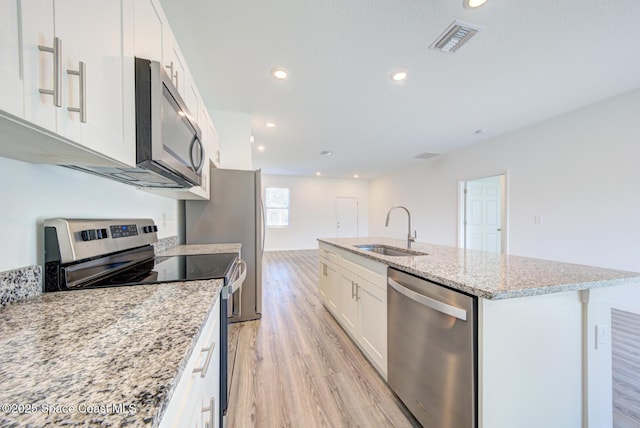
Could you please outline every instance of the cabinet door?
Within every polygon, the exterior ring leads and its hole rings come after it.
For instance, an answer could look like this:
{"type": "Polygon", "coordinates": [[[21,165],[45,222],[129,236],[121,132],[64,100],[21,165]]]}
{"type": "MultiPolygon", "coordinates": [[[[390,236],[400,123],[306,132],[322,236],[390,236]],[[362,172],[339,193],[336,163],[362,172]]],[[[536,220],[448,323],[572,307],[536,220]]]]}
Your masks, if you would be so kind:
{"type": "Polygon", "coordinates": [[[163,34],[163,21],[160,13],[156,8],[152,0],[134,0],[134,48],[135,56],[155,61],[162,62],[163,56],[162,48],[163,34]]]}
{"type": "MultiPolygon", "coordinates": [[[[218,321],[212,335],[213,353],[206,376],[203,380],[202,394],[201,399],[201,405],[199,411],[201,423],[201,427],[212,428],[216,428],[219,424],[220,390],[220,325],[218,321]]],[[[213,313],[216,313],[215,317],[219,320],[220,304],[219,300],[213,313]]]]}
{"type": "Polygon", "coordinates": [[[357,298],[359,306],[358,311],[358,341],[365,352],[375,365],[386,375],[387,371],[387,294],[385,289],[381,289],[360,276],[358,285],[357,298]]]}
{"type": "Polygon", "coordinates": [[[328,264],[326,260],[320,259],[319,268],[319,291],[322,300],[325,306],[327,302],[328,284],[329,279],[328,274],[328,268],[327,264],[328,264]]]}
{"type": "Polygon", "coordinates": [[[202,128],[202,117],[200,113],[202,100],[201,100],[196,86],[190,75],[185,80],[185,85],[186,87],[184,96],[184,100],[192,119],[197,123],[200,128],[202,128]]]}
{"type": "Polygon", "coordinates": [[[338,303],[340,296],[339,290],[340,280],[336,266],[330,263],[327,266],[327,286],[326,305],[334,314],[338,314],[338,303]]]}
{"type": "Polygon", "coordinates": [[[220,167],[220,153],[219,138],[217,132],[205,106],[203,105],[201,109],[202,118],[202,122],[203,122],[201,126],[203,134],[205,135],[206,143],[209,153],[209,155],[215,166],[218,168],[220,167]]]}
{"type": "MultiPolygon", "coordinates": [[[[122,9],[120,1],[84,0],[55,0],[55,33],[63,42],[62,64],[63,78],[62,108],[57,113],[57,133],[88,148],[129,165],[135,164],[135,147],[132,141],[124,138],[123,115],[123,92],[122,9]],[[85,68],[85,74],[77,75],[83,63],[85,68]],[[78,108],[81,112],[73,111],[78,108]]],[[[131,80],[134,76],[125,76],[131,80]]]]}
{"type": "MultiPolygon", "coordinates": [[[[38,48],[54,49],[54,33],[53,0],[44,1],[38,0],[21,0],[23,70],[24,94],[24,119],[40,127],[53,132],[56,132],[56,112],[58,108],[54,104],[54,95],[44,94],[39,90],[52,91],[62,91],[60,85],[56,88],[54,84],[58,80],[54,74],[54,64],[61,59],[52,53],[38,48]]],[[[64,43],[60,53],[64,52],[64,43]]],[[[61,66],[58,72],[62,72],[61,66]]]]}
{"type": "Polygon", "coordinates": [[[19,0],[0,0],[0,90],[3,94],[0,98],[0,109],[15,116],[22,118],[24,113],[23,90],[23,83],[20,63],[21,59],[19,26],[20,4],[19,0]]]}
{"type": "Polygon", "coordinates": [[[179,48],[171,29],[167,27],[164,29],[163,40],[164,49],[163,56],[163,62],[167,73],[171,78],[178,91],[183,99],[185,98],[185,88],[184,81],[186,68],[179,48]]]}
{"type": "Polygon", "coordinates": [[[358,279],[356,275],[345,269],[341,269],[340,273],[339,290],[340,299],[338,308],[339,312],[339,317],[341,322],[345,328],[353,337],[357,337],[358,303],[356,300],[356,290],[358,279]]]}

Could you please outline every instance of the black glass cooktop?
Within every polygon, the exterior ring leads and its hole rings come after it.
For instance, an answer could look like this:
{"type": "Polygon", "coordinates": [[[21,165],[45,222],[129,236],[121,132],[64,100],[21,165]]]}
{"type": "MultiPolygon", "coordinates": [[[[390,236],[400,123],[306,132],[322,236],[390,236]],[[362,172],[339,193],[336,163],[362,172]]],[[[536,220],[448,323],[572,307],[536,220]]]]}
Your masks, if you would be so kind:
{"type": "Polygon", "coordinates": [[[234,265],[238,257],[238,253],[220,253],[218,254],[186,255],[158,257],[139,264],[92,284],[95,287],[142,284],[195,280],[218,279],[226,279],[225,284],[233,270],[234,265]]]}

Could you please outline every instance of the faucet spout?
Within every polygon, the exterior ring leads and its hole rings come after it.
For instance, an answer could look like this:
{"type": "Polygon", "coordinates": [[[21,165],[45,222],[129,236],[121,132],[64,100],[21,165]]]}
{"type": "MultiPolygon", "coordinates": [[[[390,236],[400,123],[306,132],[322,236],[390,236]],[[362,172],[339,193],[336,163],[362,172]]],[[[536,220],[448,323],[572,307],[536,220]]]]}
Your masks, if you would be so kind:
{"type": "Polygon", "coordinates": [[[387,214],[385,223],[385,227],[388,227],[391,212],[397,209],[402,209],[407,212],[408,220],[408,225],[407,244],[407,248],[410,249],[411,247],[411,243],[416,241],[417,237],[417,233],[415,231],[413,236],[411,233],[411,215],[409,210],[405,206],[399,205],[393,205],[387,214]]]}

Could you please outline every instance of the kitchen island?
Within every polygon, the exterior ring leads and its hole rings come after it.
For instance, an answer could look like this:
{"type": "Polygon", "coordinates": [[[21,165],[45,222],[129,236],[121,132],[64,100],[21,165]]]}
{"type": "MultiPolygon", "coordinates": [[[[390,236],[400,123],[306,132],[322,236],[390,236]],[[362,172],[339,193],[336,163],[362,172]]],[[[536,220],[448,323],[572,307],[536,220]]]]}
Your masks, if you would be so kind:
{"type": "Polygon", "coordinates": [[[557,426],[578,428],[611,426],[611,353],[610,330],[611,296],[618,293],[635,299],[640,293],[640,274],[566,263],[475,251],[415,242],[411,249],[427,255],[387,256],[361,247],[376,245],[406,248],[406,240],[382,238],[337,239],[319,239],[321,267],[320,275],[321,291],[325,304],[382,375],[386,377],[386,343],[368,327],[374,322],[386,333],[386,296],[380,295],[377,301],[368,298],[380,308],[378,320],[366,312],[366,290],[377,281],[374,276],[381,273],[380,266],[391,267],[477,298],[477,427],[494,428],[557,426]],[[355,282],[356,304],[368,319],[361,319],[353,335],[346,326],[351,303],[343,304],[354,292],[348,289],[355,282]],[[329,286],[323,283],[323,278],[333,276],[339,279],[329,286]],[[359,288],[363,290],[363,298],[358,300],[359,288]],[[372,343],[378,352],[371,352],[372,343]],[[355,276],[356,268],[362,272],[355,276]],[[383,356],[377,359],[370,355],[383,356]]]}
{"type": "MultiPolygon", "coordinates": [[[[0,426],[50,426],[73,425],[126,426],[155,426],[159,424],[187,363],[193,353],[204,325],[219,301],[223,280],[202,280],[49,293],[0,308],[0,426]]],[[[240,245],[215,245],[181,246],[165,251],[161,255],[239,252],[240,245]]]]}

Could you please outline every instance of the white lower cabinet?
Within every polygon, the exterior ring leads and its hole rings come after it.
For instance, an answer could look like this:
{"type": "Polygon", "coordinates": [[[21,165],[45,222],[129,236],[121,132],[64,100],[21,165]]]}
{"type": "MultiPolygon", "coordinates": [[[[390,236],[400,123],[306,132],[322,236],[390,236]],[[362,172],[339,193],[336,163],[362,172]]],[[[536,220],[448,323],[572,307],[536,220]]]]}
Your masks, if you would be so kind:
{"type": "Polygon", "coordinates": [[[191,356],[179,380],[162,419],[159,425],[161,428],[178,427],[191,427],[214,428],[219,426],[219,406],[220,338],[220,299],[219,299],[204,326],[191,356]]]}
{"type": "Polygon", "coordinates": [[[332,314],[382,376],[387,379],[387,265],[320,243],[320,253],[319,290],[325,306],[332,314]]]}
{"type": "Polygon", "coordinates": [[[338,310],[337,306],[337,302],[339,299],[339,294],[340,288],[337,283],[338,279],[338,267],[339,259],[336,255],[321,248],[320,254],[319,289],[324,305],[336,316],[338,310]]]}

